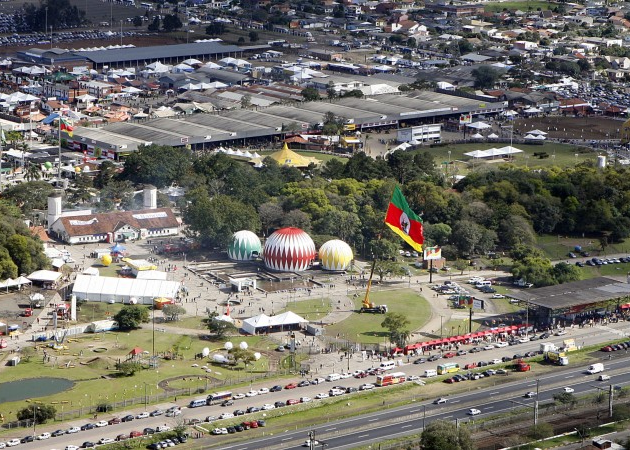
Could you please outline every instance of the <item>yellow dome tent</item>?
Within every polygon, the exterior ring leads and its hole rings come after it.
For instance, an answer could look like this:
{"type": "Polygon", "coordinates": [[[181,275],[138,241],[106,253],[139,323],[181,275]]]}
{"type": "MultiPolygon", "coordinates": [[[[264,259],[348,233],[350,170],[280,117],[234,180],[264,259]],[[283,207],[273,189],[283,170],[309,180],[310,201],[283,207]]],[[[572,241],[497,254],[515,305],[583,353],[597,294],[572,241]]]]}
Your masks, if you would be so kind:
{"type": "Polygon", "coordinates": [[[285,142],[282,149],[269,155],[269,157],[277,161],[280,165],[284,165],[299,168],[306,168],[312,163],[318,165],[322,162],[316,158],[303,156],[289,149],[287,143],[285,142]]]}

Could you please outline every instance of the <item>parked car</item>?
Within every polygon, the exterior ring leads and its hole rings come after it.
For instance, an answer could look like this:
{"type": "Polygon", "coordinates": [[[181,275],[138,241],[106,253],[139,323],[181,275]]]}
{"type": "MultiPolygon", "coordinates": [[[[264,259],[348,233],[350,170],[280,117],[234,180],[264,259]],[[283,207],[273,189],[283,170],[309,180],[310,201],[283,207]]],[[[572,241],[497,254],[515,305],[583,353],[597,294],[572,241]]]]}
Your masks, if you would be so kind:
{"type": "Polygon", "coordinates": [[[298,387],[298,384],[293,382],[286,385],[285,385],[284,389],[293,389],[298,387]]]}
{"type": "Polygon", "coordinates": [[[75,426],[70,428],[65,432],[68,434],[72,434],[77,433],[81,431],[81,428],[75,426]]]}
{"type": "MultiPolygon", "coordinates": [[[[107,422],[108,425],[112,425],[119,424],[121,423],[121,419],[117,417],[115,417],[111,419],[107,422]]],[[[99,427],[98,423],[97,422],[96,426],[99,427]]]]}

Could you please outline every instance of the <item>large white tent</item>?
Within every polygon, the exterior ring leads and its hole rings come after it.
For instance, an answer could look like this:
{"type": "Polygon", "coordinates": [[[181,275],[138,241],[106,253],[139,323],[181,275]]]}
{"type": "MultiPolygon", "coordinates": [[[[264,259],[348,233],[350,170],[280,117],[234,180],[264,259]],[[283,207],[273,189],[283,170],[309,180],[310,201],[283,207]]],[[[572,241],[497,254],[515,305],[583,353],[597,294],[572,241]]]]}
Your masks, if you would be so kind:
{"type": "Polygon", "coordinates": [[[182,283],[174,281],[117,278],[100,276],[99,277],[81,274],[76,277],[73,289],[73,293],[78,300],[86,300],[102,302],[106,302],[112,300],[118,302],[129,303],[132,297],[136,299],[139,304],[152,304],[155,298],[164,298],[175,299],[182,283]]]}
{"type": "Polygon", "coordinates": [[[290,311],[274,316],[268,316],[264,314],[252,317],[243,321],[242,326],[243,331],[249,334],[254,335],[261,331],[267,331],[271,332],[276,331],[284,331],[304,327],[309,321],[290,311]]]}
{"type": "Polygon", "coordinates": [[[506,146],[499,148],[492,148],[485,150],[476,150],[469,152],[463,154],[474,158],[488,158],[501,157],[518,153],[522,153],[523,151],[512,146],[506,146]]]}

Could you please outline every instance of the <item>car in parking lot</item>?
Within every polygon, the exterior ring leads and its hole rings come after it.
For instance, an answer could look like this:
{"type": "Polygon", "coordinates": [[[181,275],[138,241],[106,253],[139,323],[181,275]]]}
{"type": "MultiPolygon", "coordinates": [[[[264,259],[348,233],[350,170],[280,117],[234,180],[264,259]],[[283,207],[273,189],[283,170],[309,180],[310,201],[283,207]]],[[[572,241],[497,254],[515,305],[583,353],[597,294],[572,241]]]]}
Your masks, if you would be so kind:
{"type": "Polygon", "coordinates": [[[226,399],[228,400],[224,400],[221,404],[222,407],[226,407],[231,406],[234,404],[234,401],[230,399],[226,399]]]}
{"type": "Polygon", "coordinates": [[[505,296],[501,294],[495,293],[490,297],[493,299],[501,299],[505,298],[505,296]]]}
{"type": "Polygon", "coordinates": [[[312,385],[317,385],[325,382],[325,379],[321,377],[314,378],[311,382],[312,385]]]}
{"type": "Polygon", "coordinates": [[[294,382],[293,382],[286,385],[285,385],[284,389],[294,389],[298,387],[298,384],[294,382]]]}
{"type": "Polygon", "coordinates": [[[53,437],[57,437],[62,436],[68,432],[65,430],[60,430],[62,429],[52,432],[51,435],[53,437]]]}
{"type": "Polygon", "coordinates": [[[81,431],[81,428],[79,427],[74,426],[66,430],[67,435],[68,434],[72,434],[77,433],[81,431]]]}
{"type": "Polygon", "coordinates": [[[150,417],[148,412],[142,412],[136,415],[136,419],[144,419],[150,417]]]}
{"type": "Polygon", "coordinates": [[[129,422],[134,420],[136,418],[132,415],[130,414],[125,416],[120,420],[123,422],[129,422]]]}
{"type": "Polygon", "coordinates": [[[458,355],[454,352],[448,352],[444,354],[443,357],[449,359],[447,358],[452,358],[458,355]]]}
{"type": "MultiPolygon", "coordinates": [[[[121,423],[121,419],[117,417],[115,417],[111,419],[107,422],[108,425],[112,425],[119,424],[121,423]]],[[[100,427],[98,426],[100,425],[96,424],[97,427],[100,427]]]]}
{"type": "Polygon", "coordinates": [[[94,442],[90,441],[84,441],[81,447],[85,449],[86,448],[92,448],[96,447],[96,444],[94,442]]]}
{"type": "Polygon", "coordinates": [[[96,425],[92,423],[86,423],[80,427],[81,431],[91,430],[92,429],[96,428],[96,425]]]}
{"type": "Polygon", "coordinates": [[[472,408],[468,410],[467,414],[473,416],[481,414],[481,411],[478,409],[472,408]]]}
{"type": "Polygon", "coordinates": [[[364,383],[359,386],[359,390],[361,391],[374,389],[375,387],[375,385],[370,383],[364,383]]]}
{"type": "Polygon", "coordinates": [[[143,435],[152,435],[156,433],[155,429],[150,427],[147,427],[143,429],[143,435]]]}
{"type": "MultiPolygon", "coordinates": [[[[108,424],[108,422],[102,420],[95,423],[93,424],[97,427],[106,427],[108,424]]],[[[120,423],[119,421],[118,423],[120,423]]]]}
{"type": "Polygon", "coordinates": [[[317,393],[319,394],[315,395],[315,399],[321,399],[328,398],[329,396],[329,394],[327,393],[317,393]]]}
{"type": "Polygon", "coordinates": [[[492,345],[487,345],[482,348],[485,350],[493,350],[495,347],[492,345]]]}
{"type": "Polygon", "coordinates": [[[256,406],[251,406],[246,409],[247,413],[252,413],[259,412],[260,410],[260,408],[256,406]]]}
{"type": "Polygon", "coordinates": [[[503,348],[508,346],[509,344],[507,342],[501,341],[502,342],[497,342],[493,345],[497,348],[503,348]]]}
{"type": "Polygon", "coordinates": [[[421,358],[414,360],[413,364],[421,364],[426,362],[427,361],[426,358],[421,358]]]}
{"type": "Polygon", "coordinates": [[[258,395],[258,391],[252,390],[251,390],[245,394],[247,398],[248,397],[253,397],[258,395]]]}
{"type": "Polygon", "coordinates": [[[130,432],[129,435],[130,438],[134,438],[143,436],[143,432],[135,430],[134,430],[130,432]]]}
{"type": "Polygon", "coordinates": [[[298,383],[298,387],[304,387],[309,386],[312,384],[309,381],[305,380],[302,381],[298,383]]]}
{"type": "Polygon", "coordinates": [[[109,438],[105,437],[103,438],[102,438],[98,441],[100,445],[109,444],[113,443],[116,441],[112,438],[109,438]]]}
{"type": "Polygon", "coordinates": [[[237,400],[242,399],[246,397],[245,394],[241,393],[236,393],[238,394],[234,394],[232,397],[233,400],[237,400]]]}
{"type": "Polygon", "coordinates": [[[301,403],[307,403],[312,401],[313,400],[309,397],[301,397],[300,400],[301,403]]]}
{"type": "Polygon", "coordinates": [[[269,392],[277,392],[282,391],[283,387],[279,385],[274,385],[273,387],[269,389],[269,392]]]}
{"type": "Polygon", "coordinates": [[[258,394],[261,395],[267,394],[271,391],[267,388],[263,387],[258,390],[258,394]]]}
{"type": "Polygon", "coordinates": [[[160,409],[156,409],[150,413],[150,416],[153,417],[160,416],[164,414],[164,411],[160,409]]]}
{"type": "Polygon", "coordinates": [[[227,428],[223,427],[224,428],[215,428],[212,432],[213,435],[217,435],[228,434],[228,432],[227,428]]]}
{"type": "Polygon", "coordinates": [[[21,440],[13,438],[15,439],[11,439],[8,441],[6,443],[7,446],[10,447],[16,446],[20,444],[20,441],[21,440]]]}
{"type": "Polygon", "coordinates": [[[51,438],[51,434],[48,432],[44,432],[37,436],[36,440],[46,440],[51,438]]]}
{"type": "Polygon", "coordinates": [[[289,399],[286,401],[286,405],[294,405],[300,403],[300,400],[296,399],[289,399]]]}
{"type": "Polygon", "coordinates": [[[223,420],[224,419],[233,418],[235,414],[227,412],[229,413],[221,413],[223,414],[219,415],[219,419],[223,420]]]}

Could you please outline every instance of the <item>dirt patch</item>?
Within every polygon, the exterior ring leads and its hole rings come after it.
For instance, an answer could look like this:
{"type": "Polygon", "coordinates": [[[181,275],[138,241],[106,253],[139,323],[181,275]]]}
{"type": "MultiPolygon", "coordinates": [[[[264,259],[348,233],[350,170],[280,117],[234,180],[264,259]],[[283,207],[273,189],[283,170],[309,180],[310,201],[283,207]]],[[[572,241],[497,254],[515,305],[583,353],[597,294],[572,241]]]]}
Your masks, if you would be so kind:
{"type": "Polygon", "coordinates": [[[618,139],[623,120],[604,117],[573,117],[550,116],[546,117],[541,117],[515,120],[515,132],[524,135],[529,131],[537,129],[548,133],[548,138],[563,139],[582,139],[589,140],[618,139]]]}

